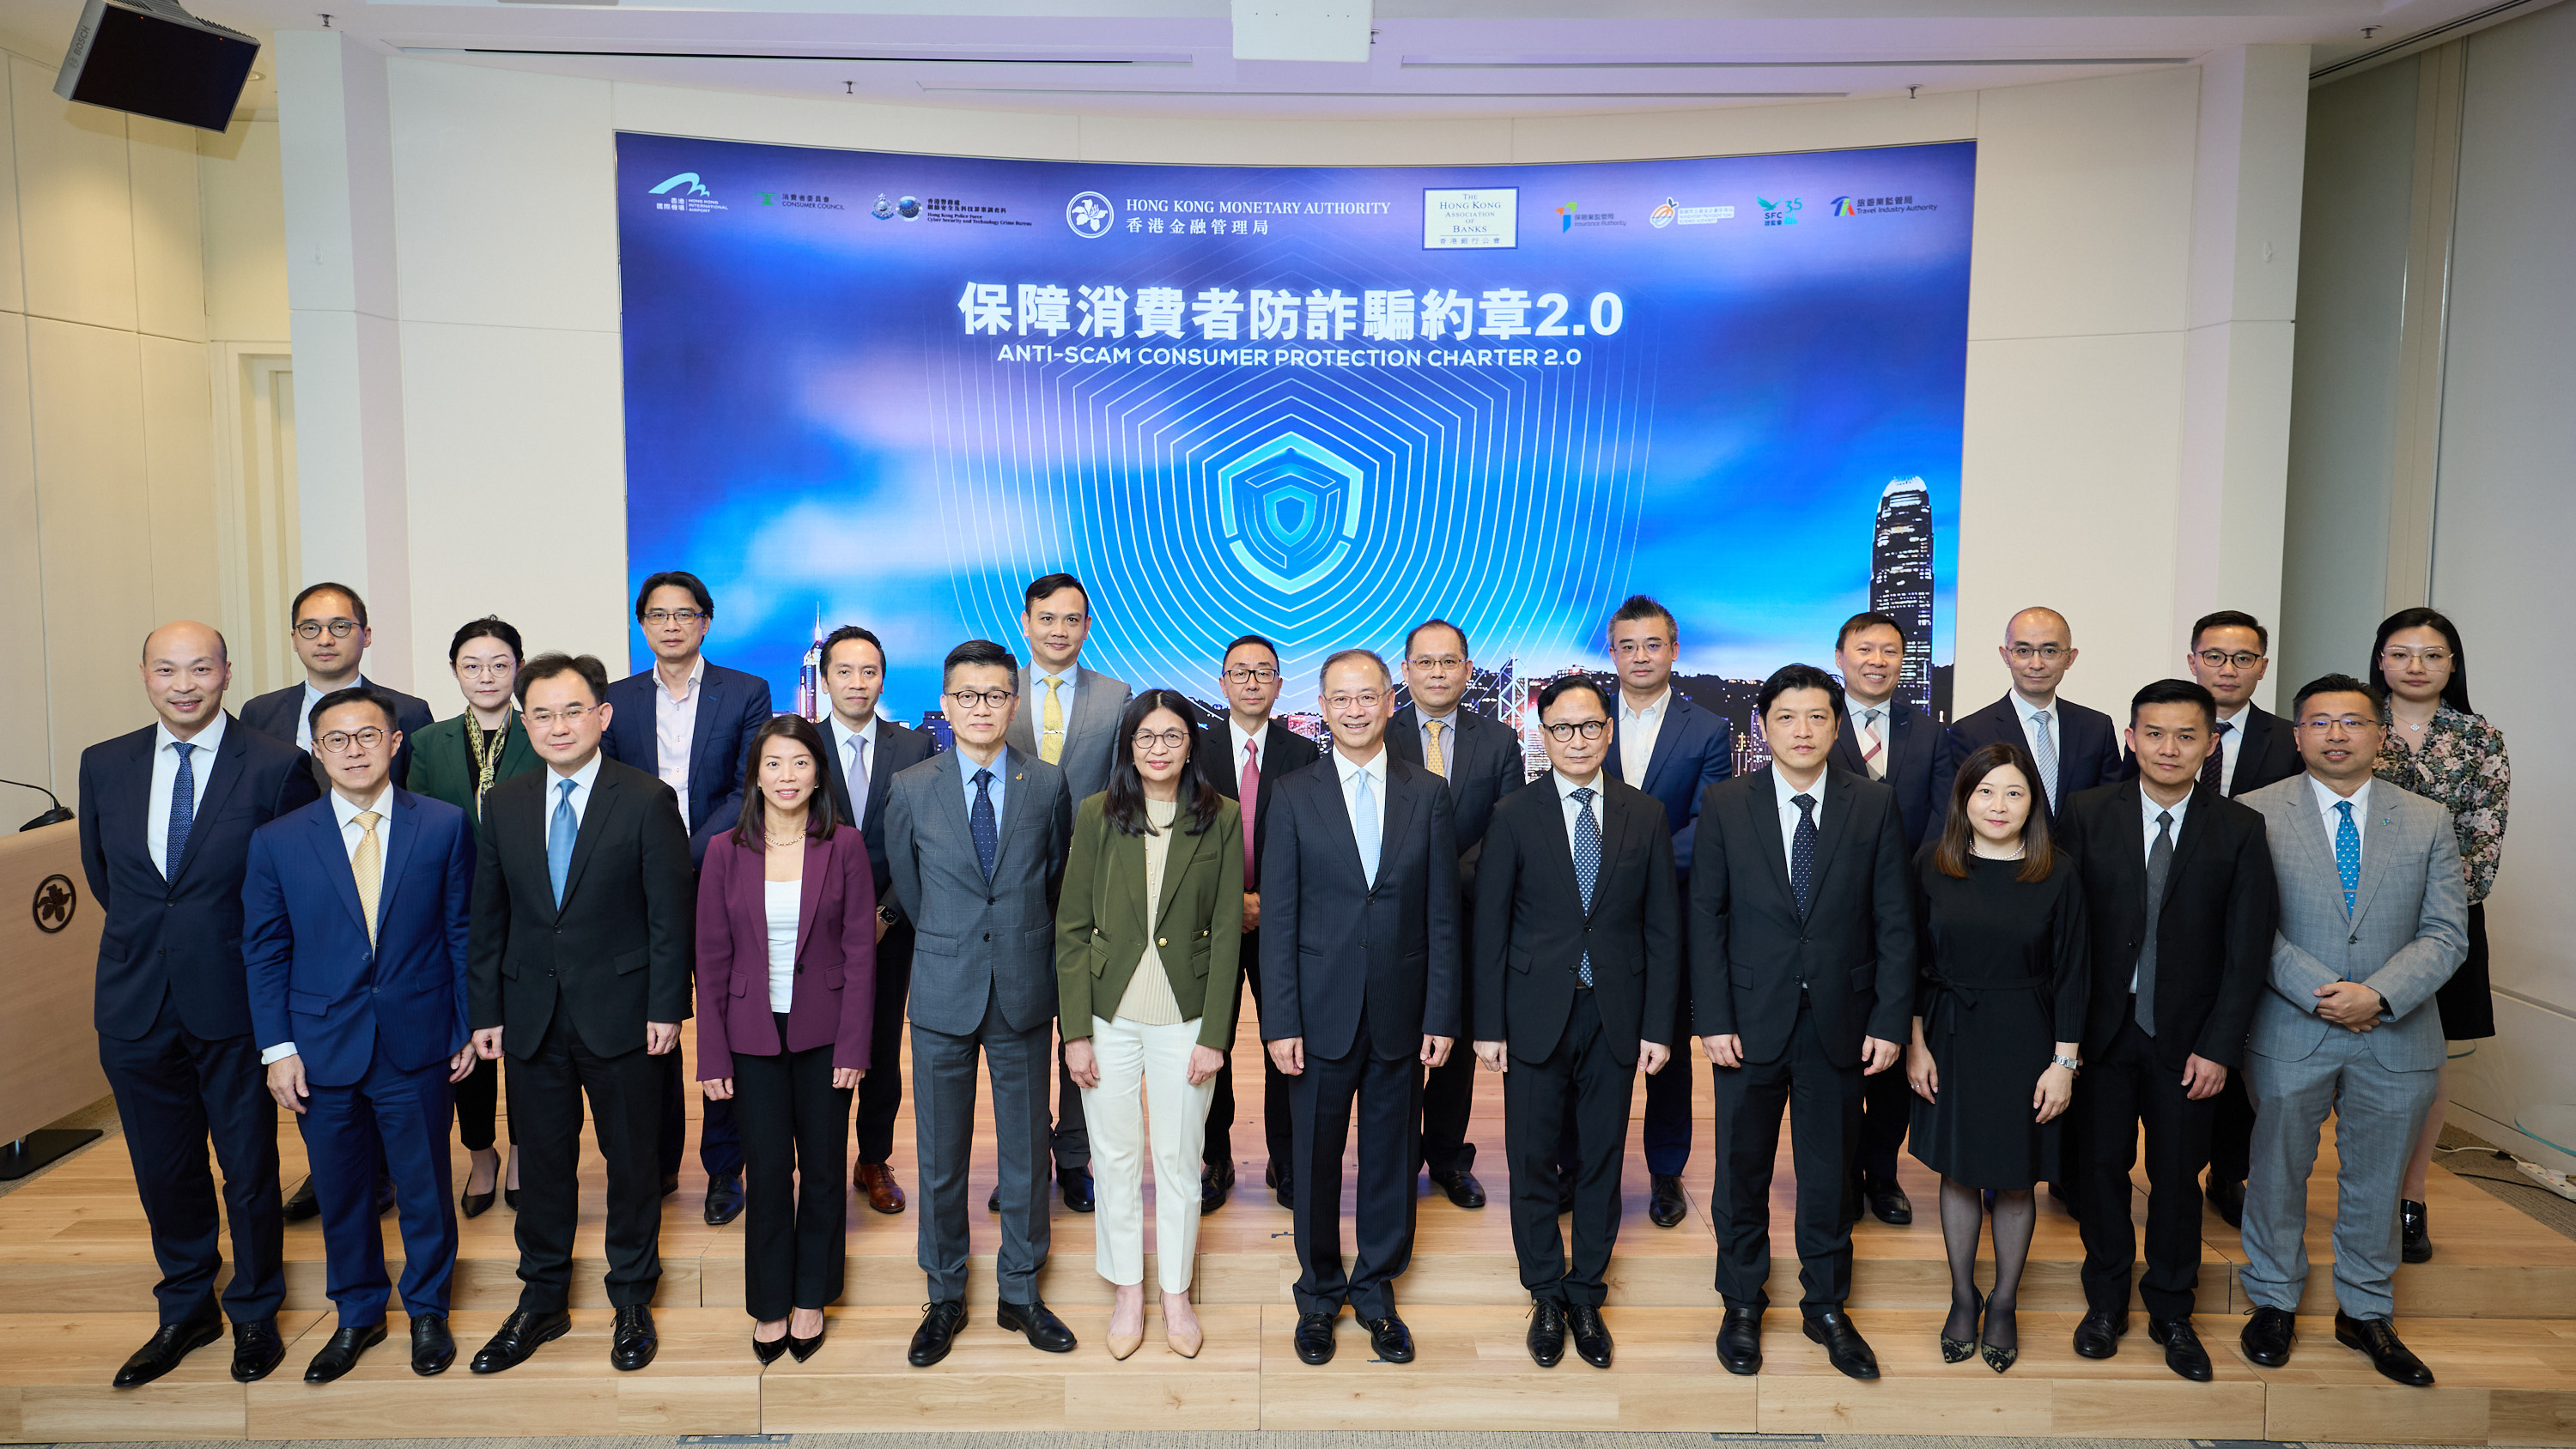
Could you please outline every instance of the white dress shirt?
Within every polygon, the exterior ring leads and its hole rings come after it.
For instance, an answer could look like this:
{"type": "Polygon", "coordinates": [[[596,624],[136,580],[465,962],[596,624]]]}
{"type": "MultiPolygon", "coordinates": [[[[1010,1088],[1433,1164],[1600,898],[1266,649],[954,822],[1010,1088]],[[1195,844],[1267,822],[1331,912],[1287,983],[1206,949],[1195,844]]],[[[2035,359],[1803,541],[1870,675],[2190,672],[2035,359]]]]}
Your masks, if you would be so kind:
{"type": "Polygon", "coordinates": [[[2065,747],[2057,703],[2054,698],[2044,707],[2034,706],[2024,697],[2016,693],[2011,696],[2014,711],[2024,737],[2025,747],[2032,752],[2035,760],[2038,754],[2038,736],[2031,723],[2034,715],[2045,716],[2051,751],[2061,758],[2065,747]]]}
{"type": "Polygon", "coordinates": [[[1625,783],[1642,786],[1661,728],[1673,699],[1673,689],[1668,685],[1654,700],[1642,708],[1632,708],[1624,690],[1619,693],[1616,735],[1620,756],[1619,774],[1625,783]]]}
{"type": "MultiPolygon", "coordinates": [[[[147,825],[147,849],[154,866],[167,879],[171,871],[166,857],[173,791],[177,778],[180,755],[173,747],[180,743],[163,722],[156,725],[147,825]]],[[[196,746],[189,757],[192,769],[194,810],[201,815],[210,790],[218,751],[230,719],[220,708],[189,744],[196,746]]]]}
{"type": "Polygon", "coordinates": [[[1823,807],[1830,770],[1820,772],[1813,784],[1803,790],[1795,787],[1775,764],[1772,770],[1784,849],[1784,859],[1794,862],[1795,838],[1801,812],[1794,802],[1794,796],[1804,793],[1812,799],[1812,822],[1820,832],[1823,821],[1823,807]]]}
{"type": "Polygon", "coordinates": [[[768,960],[768,1000],[773,1013],[787,1013],[793,1006],[794,962],[799,925],[802,880],[785,882],[763,880],[768,960]]]}
{"type": "Polygon", "coordinates": [[[2227,727],[2218,736],[2217,744],[2221,752],[2220,793],[2232,797],[2234,776],[2244,740],[2244,731],[2251,709],[2250,702],[2239,706],[2235,714],[2218,716],[2216,723],[2227,727]]]}
{"type": "Polygon", "coordinates": [[[1560,797],[1561,821],[1566,831],[1570,852],[1575,845],[1577,822],[1585,802],[1576,802],[1571,793],[1578,788],[1589,788],[1595,793],[1589,802],[1597,831],[1604,825],[1604,805],[1606,798],[1606,781],[1599,772],[1589,782],[1578,782],[1552,768],[1549,775],[1560,797]]]}
{"type": "MultiPolygon", "coordinates": [[[[1375,833],[1380,842],[1380,864],[1383,861],[1388,752],[1382,746],[1366,763],[1354,763],[1336,748],[1333,755],[1341,786],[1346,810],[1352,821],[1355,843],[1361,838],[1358,781],[1365,776],[1369,780],[1371,817],[1375,833]]],[[[1368,883],[1373,887],[1376,881],[1373,874],[1368,883]]]]}
{"type": "Polygon", "coordinates": [[[1876,705],[1868,705],[1846,693],[1848,727],[1855,754],[1863,759],[1866,773],[1870,779],[1883,780],[1886,774],[1892,742],[1893,697],[1876,705]],[[1874,760],[1868,758],[1868,732],[1874,729],[1880,742],[1880,751],[1874,760]],[[1877,717],[1874,726],[1867,722],[1866,717],[1873,712],[1877,717]]]}
{"type": "Polygon", "coordinates": [[[1257,774],[1261,766],[1264,737],[1246,733],[1229,713],[1228,726],[1231,748],[1227,770],[1228,778],[1239,780],[1248,748],[1251,752],[1251,759],[1257,774]]]}
{"type": "MultiPolygon", "coordinates": [[[[382,861],[389,861],[393,817],[389,787],[381,787],[373,801],[354,805],[336,788],[326,795],[339,827],[345,850],[352,861],[367,832],[355,819],[361,812],[374,811],[379,817],[374,830],[382,861]]],[[[263,1049],[260,1060],[264,1066],[300,1053],[292,1040],[263,1049]]]]}
{"type": "Polygon", "coordinates": [[[1426,765],[1431,757],[1432,725],[1439,725],[1439,752],[1442,763],[1440,773],[1445,779],[1454,774],[1458,734],[1457,725],[1459,710],[1455,705],[1448,714],[1435,716],[1422,711],[1417,707],[1417,740],[1423,751],[1422,757],[1426,765]]]}
{"type": "Polygon", "coordinates": [[[2311,773],[2308,777],[2320,812],[2328,854],[2331,860],[2341,821],[2337,806],[2348,800],[2352,807],[2352,820],[2361,843],[2366,847],[2367,821],[2372,780],[2366,777],[2356,791],[2348,797],[2338,795],[2324,782],[2311,773]]]}
{"type": "Polygon", "coordinates": [[[1069,742],[1073,732],[1074,713],[1077,690],[1078,665],[1076,670],[1055,674],[1032,670],[1034,698],[1021,702],[1032,711],[1032,737],[1042,744],[1045,735],[1044,712],[1049,681],[1055,681],[1062,726],[1062,738],[1069,742]]]}
{"type": "MultiPolygon", "coordinates": [[[[2171,815],[2170,828],[2174,845],[2178,849],[2185,816],[2190,803],[2190,794],[2186,794],[2183,800],[2169,807],[2158,804],[2141,785],[2143,859],[2151,862],[2155,841],[2159,833],[2158,815],[2167,812],[2171,815]]],[[[2135,995],[2138,990],[2138,974],[2134,964],[2130,994],[2135,995]]],[[[2150,909],[2158,908],[2159,903],[2150,903],[2150,909]]]]}
{"type": "Polygon", "coordinates": [[[549,766],[546,770],[546,790],[541,812],[541,824],[550,832],[554,814],[563,798],[562,783],[568,779],[576,786],[570,796],[577,836],[604,757],[604,751],[595,751],[590,760],[570,776],[564,776],[549,766]]]}
{"type": "Polygon", "coordinates": [[[863,822],[867,807],[867,792],[872,784],[881,715],[872,712],[867,726],[854,732],[835,714],[826,715],[827,734],[851,796],[851,810],[863,822]],[[857,743],[857,761],[854,769],[852,754],[852,741],[857,743]]]}
{"type": "Polygon", "coordinates": [[[657,665],[654,671],[657,773],[676,793],[685,829],[692,829],[690,793],[690,766],[705,663],[702,653],[694,662],[683,690],[675,697],[664,682],[657,665]]]}

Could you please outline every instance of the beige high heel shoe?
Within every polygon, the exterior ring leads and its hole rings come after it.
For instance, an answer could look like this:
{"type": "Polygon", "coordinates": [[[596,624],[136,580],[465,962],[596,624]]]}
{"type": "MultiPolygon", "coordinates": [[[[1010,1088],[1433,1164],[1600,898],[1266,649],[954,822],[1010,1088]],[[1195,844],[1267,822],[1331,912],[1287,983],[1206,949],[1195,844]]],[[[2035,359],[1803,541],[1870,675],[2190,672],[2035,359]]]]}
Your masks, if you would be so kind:
{"type": "Polygon", "coordinates": [[[1195,1359],[1204,1343],[1203,1329],[1196,1319],[1194,1311],[1186,1326],[1176,1322],[1167,1311],[1164,1317],[1166,1344],[1172,1352],[1185,1359],[1195,1359]]]}
{"type": "Polygon", "coordinates": [[[1131,1356],[1141,1345],[1144,1336],[1141,1330],[1130,1334],[1110,1334],[1107,1338],[1108,1350],[1114,1360],[1124,1360],[1131,1356]]]}

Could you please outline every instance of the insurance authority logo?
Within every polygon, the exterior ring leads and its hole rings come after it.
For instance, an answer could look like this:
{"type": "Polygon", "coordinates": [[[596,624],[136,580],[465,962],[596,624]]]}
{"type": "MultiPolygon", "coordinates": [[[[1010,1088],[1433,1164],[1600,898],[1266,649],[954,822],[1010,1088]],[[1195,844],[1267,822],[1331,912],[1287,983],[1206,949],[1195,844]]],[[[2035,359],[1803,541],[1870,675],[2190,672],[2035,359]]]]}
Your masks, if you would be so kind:
{"type": "Polygon", "coordinates": [[[1076,195],[1067,204],[1065,215],[1068,226],[1074,233],[1087,239],[1095,239],[1107,235],[1115,223],[1115,210],[1109,200],[1098,191],[1086,191],[1076,195]]]}
{"type": "Polygon", "coordinates": [[[1365,477],[1356,465],[1300,434],[1288,431],[1220,467],[1217,477],[1221,527],[1231,553],[1251,575],[1283,593],[1299,593],[1324,580],[1352,554],[1359,528],[1365,477]]]}

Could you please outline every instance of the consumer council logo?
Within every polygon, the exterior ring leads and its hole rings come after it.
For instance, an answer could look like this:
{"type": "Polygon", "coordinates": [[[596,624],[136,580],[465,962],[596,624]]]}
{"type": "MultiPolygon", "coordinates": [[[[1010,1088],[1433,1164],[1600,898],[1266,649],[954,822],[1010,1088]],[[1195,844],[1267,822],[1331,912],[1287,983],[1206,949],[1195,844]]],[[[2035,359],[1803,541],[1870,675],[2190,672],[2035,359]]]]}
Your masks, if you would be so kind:
{"type": "Polygon", "coordinates": [[[661,199],[654,203],[657,210],[689,212],[720,211],[725,209],[697,172],[681,172],[650,188],[649,195],[661,199]]]}
{"type": "Polygon", "coordinates": [[[1354,552],[1364,494],[1364,475],[1354,464],[1302,435],[1293,432],[1281,434],[1220,468],[1217,477],[1221,528],[1233,555],[1254,577],[1285,593],[1300,593],[1326,578],[1354,552]]]}
{"type": "Polygon", "coordinates": [[[1106,197],[1097,191],[1085,191],[1072,198],[1067,204],[1065,216],[1069,228],[1078,235],[1088,239],[1096,239],[1110,232],[1115,220],[1114,206],[1106,197]]]}
{"type": "Polygon", "coordinates": [[[1675,199],[1668,197],[1663,203],[1652,210],[1649,219],[1652,227],[1658,229],[1666,228],[1673,223],[1678,213],[1678,209],[1675,199]]]}

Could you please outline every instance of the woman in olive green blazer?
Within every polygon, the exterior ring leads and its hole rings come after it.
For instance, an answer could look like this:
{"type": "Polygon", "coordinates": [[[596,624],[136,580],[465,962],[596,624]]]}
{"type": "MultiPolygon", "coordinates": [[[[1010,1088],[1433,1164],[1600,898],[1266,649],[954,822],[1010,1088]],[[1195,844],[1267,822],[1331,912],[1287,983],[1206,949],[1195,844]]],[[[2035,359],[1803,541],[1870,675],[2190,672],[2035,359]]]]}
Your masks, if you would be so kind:
{"type": "Polygon", "coordinates": [[[1156,1244],[1166,1344],[1183,1357],[1195,1357],[1203,1339],[1189,1296],[1199,1215],[1197,1183],[1213,1081],[1234,1038],[1246,851],[1238,806],[1215,791],[1202,767],[1195,709],[1176,691],[1150,689],[1134,697],[1119,722],[1109,789],[1079,805],[1056,916],[1061,1028],[1068,1072],[1083,1094],[1095,1185],[1097,1270],[1116,1287],[1108,1344],[1114,1357],[1126,1358],[1143,1337],[1143,1164],[1149,1131],[1140,1096],[1151,1100],[1151,1151],[1158,1183],[1156,1244]]]}
{"type": "MultiPolygon", "coordinates": [[[[513,707],[515,681],[521,659],[521,637],[514,627],[492,615],[462,625],[451,642],[450,664],[468,707],[458,715],[428,726],[407,742],[413,754],[408,789],[461,808],[478,825],[481,796],[494,783],[535,769],[541,764],[513,707]]],[[[469,1075],[454,1088],[459,1138],[472,1156],[460,1198],[464,1217],[474,1217],[489,1209],[501,1180],[501,1160],[495,1148],[500,1063],[478,1059],[469,1075]]],[[[515,1210],[518,1162],[514,1135],[505,1194],[515,1210]]]]}

